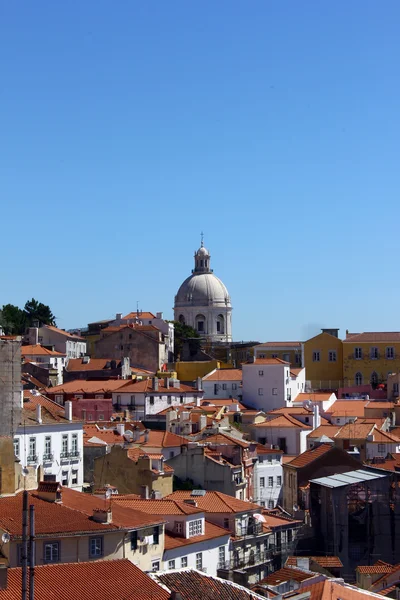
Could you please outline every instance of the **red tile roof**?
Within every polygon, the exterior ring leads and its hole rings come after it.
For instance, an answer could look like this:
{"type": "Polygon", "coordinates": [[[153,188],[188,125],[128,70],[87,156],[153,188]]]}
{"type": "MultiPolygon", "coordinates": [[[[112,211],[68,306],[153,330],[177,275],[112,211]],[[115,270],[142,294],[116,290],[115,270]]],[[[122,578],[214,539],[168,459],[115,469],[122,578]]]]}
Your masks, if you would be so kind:
{"type": "Polygon", "coordinates": [[[34,345],[27,345],[21,346],[21,356],[48,356],[61,357],[65,357],[66,355],[65,353],[61,353],[56,351],[47,349],[40,344],[34,345]]]}
{"type": "Polygon", "coordinates": [[[313,402],[319,402],[328,401],[331,397],[333,394],[334,396],[333,392],[321,393],[315,392],[317,393],[311,393],[303,392],[298,394],[294,400],[295,403],[302,402],[308,400],[312,401],[313,402]]]}
{"type": "Polygon", "coordinates": [[[325,425],[321,425],[308,434],[307,438],[319,438],[323,436],[326,436],[332,439],[333,439],[336,434],[341,429],[341,425],[337,425],[323,424],[325,425]]]}
{"type": "Polygon", "coordinates": [[[351,417],[349,416],[364,417],[364,409],[368,402],[367,400],[336,400],[333,405],[326,410],[326,413],[329,413],[330,416],[339,417],[337,416],[351,417]]]}
{"type": "Polygon", "coordinates": [[[122,320],[134,319],[138,318],[139,320],[144,319],[150,320],[158,318],[153,313],[149,312],[147,312],[139,311],[139,316],[137,311],[133,311],[122,317],[122,320]]]}
{"type": "Polygon", "coordinates": [[[301,468],[308,465],[317,459],[326,454],[332,450],[332,445],[328,444],[321,444],[321,445],[306,451],[301,454],[295,458],[289,463],[286,463],[292,467],[301,468]]]}
{"type": "Polygon", "coordinates": [[[324,568],[339,568],[344,567],[339,557],[335,556],[312,556],[306,557],[289,556],[286,562],[286,566],[297,566],[297,558],[304,558],[314,562],[318,564],[324,568]]]}
{"type": "Polygon", "coordinates": [[[171,496],[161,499],[138,499],[126,496],[113,496],[113,504],[118,504],[124,507],[133,508],[139,511],[154,515],[183,515],[198,514],[204,512],[204,510],[200,508],[171,497],[171,496]]]}
{"type": "Polygon", "coordinates": [[[187,439],[179,435],[166,431],[148,430],[148,441],[146,442],[143,441],[143,435],[138,443],[145,449],[148,447],[167,448],[179,447],[182,445],[187,445],[188,441],[187,439]]]}
{"type": "Polygon", "coordinates": [[[248,442],[238,438],[235,438],[223,433],[219,433],[209,436],[208,436],[201,440],[199,440],[199,443],[202,444],[220,445],[239,446],[245,449],[249,448],[252,442],[248,442]]]}
{"type": "Polygon", "coordinates": [[[174,492],[165,498],[181,501],[187,499],[194,500],[197,504],[198,508],[210,513],[236,513],[250,511],[255,509],[260,510],[260,506],[246,501],[240,500],[220,492],[212,491],[206,491],[205,495],[201,496],[192,496],[192,490],[183,490],[174,492]]]}
{"type": "Polygon", "coordinates": [[[339,432],[335,435],[335,439],[366,439],[369,434],[371,434],[374,428],[374,424],[368,423],[356,423],[348,423],[340,428],[339,432]]]}
{"type": "Polygon", "coordinates": [[[343,341],[343,343],[354,343],[358,342],[362,343],[373,342],[400,342],[400,332],[365,332],[361,333],[349,333],[343,341]]]}
{"type": "Polygon", "coordinates": [[[300,569],[294,567],[286,568],[284,567],[270,574],[259,582],[260,584],[274,587],[288,581],[295,581],[300,583],[307,580],[317,576],[316,573],[307,572],[300,569]]]}
{"type": "Polygon", "coordinates": [[[168,531],[165,532],[165,550],[170,550],[170,549],[183,547],[192,544],[226,536],[230,537],[230,531],[209,522],[205,520],[205,534],[186,538],[174,534],[168,531]]]}
{"type": "Polygon", "coordinates": [[[219,369],[214,372],[203,377],[203,381],[241,381],[242,379],[243,373],[241,369],[219,369]]]}
{"type": "Polygon", "coordinates": [[[68,332],[62,329],[56,328],[58,327],[47,325],[43,325],[44,328],[57,333],[65,336],[71,338],[77,339],[82,341],[86,341],[86,339],[82,337],[68,332]]]}
{"type": "Polygon", "coordinates": [[[392,572],[394,568],[392,565],[388,564],[376,564],[374,565],[364,566],[360,565],[356,567],[356,569],[359,573],[364,574],[381,574],[390,573],[392,572]]]}
{"type": "MultiPolygon", "coordinates": [[[[89,562],[71,563],[64,563],[49,565],[40,565],[35,567],[35,598],[48,600],[52,598],[59,600],[127,600],[169,600],[170,594],[130,561],[126,559],[89,562]]],[[[17,600],[21,598],[22,568],[10,568],[8,572],[8,585],[6,590],[0,590],[0,600],[17,600]]]]}
{"type": "Polygon", "coordinates": [[[74,380],[54,387],[46,388],[46,394],[50,395],[65,394],[102,394],[114,391],[126,385],[126,380],[108,379],[110,380],[74,380]]]}
{"type": "Polygon", "coordinates": [[[263,365],[267,366],[270,365],[285,365],[289,366],[291,364],[290,363],[278,358],[261,358],[257,357],[252,360],[250,360],[246,363],[245,364],[263,365]]]}
{"type": "MultiPolygon", "coordinates": [[[[43,423],[53,423],[55,422],[66,423],[70,422],[65,418],[65,409],[55,402],[40,394],[39,395],[35,394],[30,390],[23,390],[23,407],[21,419],[21,422],[27,424],[30,420],[30,425],[35,424],[39,425],[36,421],[36,408],[39,404],[42,407],[41,412],[41,416],[43,423]]],[[[76,418],[74,421],[78,421],[76,418]]]]}
{"type": "Polygon", "coordinates": [[[376,409],[393,409],[394,407],[395,406],[393,402],[377,401],[368,401],[365,407],[365,410],[376,409]]]}
{"type": "Polygon", "coordinates": [[[309,425],[304,424],[293,417],[289,415],[285,414],[284,415],[280,415],[270,419],[263,422],[257,423],[252,424],[251,427],[264,428],[274,427],[275,428],[292,428],[309,429],[313,428],[309,425]]]}
{"type": "Polygon", "coordinates": [[[154,389],[153,384],[153,379],[147,379],[136,382],[128,382],[122,387],[118,391],[122,393],[151,393],[163,395],[167,394],[188,393],[203,394],[203,392],[198,390],[194,387],[185,384],[179,383],[179,387],[174,387],[172,382],[170,382],[170,387],[165,387],[165,379],[159,379],[158,389],[154,389]]]}
{"type": "Polygon", "coordinates": [[[302,342],[298,341],[281,341],[279,342],[269,342],[258,344],[254,347],[259,348],[263,347],[267,348],[281,347],[287,347],[291,346],[294,347],[301,348],[302,344],[302,342]]]}

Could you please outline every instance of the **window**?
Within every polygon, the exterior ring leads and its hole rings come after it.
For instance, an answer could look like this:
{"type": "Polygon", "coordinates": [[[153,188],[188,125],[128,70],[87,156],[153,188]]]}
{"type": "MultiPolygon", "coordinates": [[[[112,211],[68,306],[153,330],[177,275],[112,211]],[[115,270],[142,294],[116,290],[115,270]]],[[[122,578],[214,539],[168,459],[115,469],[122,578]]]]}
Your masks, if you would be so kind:
{"type": "Polygon", "coordinates": [[[371,347],[370,352],[370,358],[373,359],[378,359],[379,357],[379,351],[377,347],[371,347]]]}
{"type": "Polygon", "coordinates": [[[44,562],[48,563],[52,563],[59,562],[60,558],[60,545],[57,541],[55,542],[48,542],[44,543],[44,548],[43,552],[44,562]]]}
{"type": "Polygon", "coordinates": [[[221,324],[218,320],[217,322],[217,332],[219,333],[221,330],[221,324]]]}
{"type": "Polygon", "coordinates": [[[136,551],[138,547],[138,532],[136,531],[132,531],[130,535],[130,541],[131,551],[136,551]]]}
{"type": "Polygon", "coordinates": [[[272,395],[277,395],[278,391],[277,388],[272,388],[272,395]]]}
{"type": "Polygon", "coordinates": [[[263,370],[259,370],[259,376],[263,376],[264,374],[263,370]]]}
{"type": "Polygon", "coordinates": [[[196,553],[196,568],[197,570],[201,570],[203,566],[202,555],[201,551],[200,553],[196,553]]]}
{"type": "Polygon", "coordinates": [[[225,529],[229,529],[229,518],[224,518],[224,525],[223,525],[225,529]]]}
{"type": "Polygon", "coordinates": [[[68,486],[68,471],[62,471],[62,480],[61,482],[63,486],[68,486]]]}
{"type": "Polygon", "coordinates": [[[73,485],[77,485],[78,483],[78,470],[72,470],[72,474],[71,483],[73,485]]]}
{"type": "Polygon", "coordinates": [[[274,353],[272,354],[272,358],[278,358],[278,354],[274,353]]]}
{"type": "Polygon", "coordinates": [[[150,405],[154,405],[154,397],[150,397],[149,400],[150,405]]]}
{"type": "Polygon", "coordinates": [[[104,420],[104,414],[99,414],[98,417],[99,420],[104,420]]]}
{"type": "Polygon", "coordinates": [[[387,347],[386,350],[386,358],[389,359],[394,359],[395,355],[394,347],[387,347]]]}
{"type": "Polygon", "coordinates": [[[293,533],[291,529],[287,530],[287,541],[288,543],[292,542],[293,537],[293,533]]]}
{"type": "Polygon", "coordinates": [[[320,362],[320,351],[314,351],[313,354],[313,359],[312,357],[313,362],[320,362]]]}
{"type": "Polygon", "coordinates": [[[186,568],[188,565],[188,560],[187,556],[185,556],[181,558],[181,568],[186,568]]]}
{"type": "Polygon", "coordinates": [[[227,384],[225,383],[222,384],[222,389],[225,390],[227,390],[227,384]]]}
{"type": "Polygon", "coordinates": [[[277,486],[279,486],[279,488],[282,484],[282,476],[277,476],[277,486]]]}
{"type": "Polygon", "coordinates": [[[262,477],[260,479],[260,487],[263,487],[261,488],[265,487],[265,479],[266,478],[262,477]]]}
{"type": "Polygon", "coordinates": [[[78,435],[76,434],[72,434],[72,455],[74,456],[78,456],[78,435]]]}
{"type": "Polygon", "coordinates": [[[395,382],[397,383],[393,383],[393,393],[394,393],[398,394],[399,390],[399,383],[395,382]]]}
{"type": "Polygon", "coordinates": [[[263,395],[263,388],[258,388],[258,395],[261,396],[263,395]]]}
{"type": "Polygon", "coordinates": [[[171,396],[168,396],[167,400],[167,404],[170,405],[172,404],[172,400],[171,396]]]}
{"type": "Polygon", "coordinates": [[[202,321],[198,321],[197,324],[197,328],[198,332],[203,332],[204,330],[204,322],[202,321]]]}
{"type": "Polygon", "coordinates": [[[153,543],[154,545],[158,545],[159,543],[160,531],[159,526],[155,526],[153,529],[153,543]]]}
{"type": "Polygon", "coordinates": [[[184,397],[182,396],[180,396],[180,402],[182,405],[184,401],[184,397]]]}
{"type": "Polygon", "coordinates": [[[361,386],[363,381],[362,374],[359,372],[357,372],[355,376],[355,385],[357,386],[361,386]]]}
{"type": "Polygon", "coordinates": [[[265,507],[265,501],[261,501],[260,504],[262,507],[265,507]]]}
{"type": "Polygon", "coordinates": [[[220,546],[218,550],[219,562],[220,565],[223,565],[225,562],[225,546],[220,546]]]}
{"type": "Polygon", "coordinates": [[[97,536],[99,537],[93,537],[89,538],[89,557],[92,558],[96,558],[102,556],[103,556],[103,537],[97,536]]]}
{"type": "Polygon", "coordinates": [[[152,564],[152,572],[156,572],[160,570],[160,562],[158,561],[153,561],[152,564]]]}
{"type": "Polygon", "coordinates": [[[378,383],[378,375],[375,371],[371,373],[370,382],[372,386],[376,386],[378,383]]]}
{"type": "Polygon", "coordinates": [[[232,390],[237,390],[237,384],[236,383],[232,383],[232,390]]]}
{"type": "Polygon", "coordinates": [[[62,456],[66,456],[68,452],[68,436],[67,434],[63,434],[62,437],[62,456]]]}
{"type": "Polygon", "coordinates": [[[383,453],[386,451],[386,444],[378,444],[378,452],[383,453]]]}
{"type": "Polygon", "coordinates": [[[355,347],[354,350],[354,358],[357,359],[362,359],[362,348],[360,347],[355,347]]]}
{"type": "Polygon", "coordinates": [[[337,418],[336,421],[337,424],[340,424],[341,420],[340,418],[337,418]]]}
{"type": "Polygon", "coordinates": [[[203,526],[202,519],[197,519],[199,520],[193,520],[189,522],[189,537],[197,536],[198,535],[202,535],[203,531],[203,526]]]}
{"type": "Polygon", "coordinates": [[[270,509],[274,508],[274,504],[273,500],[269,500],[268,503],[268,508],[270,509]]]}
{"type": "Polygon", "coordinates": [[[174,527],[176,533],[178,534],[182,534],[183,532],[183,523],[178,521],[176,521],[174,527]]]}
{"type": "Polygon", "coordinates": [[[14,444],[14,453],[17,458],[19,458],[20,452],[20,442],[18,438],[14,438],[13,442],[14,444]]]}
{"type": "Polygon", "coordinates": [[[268,479],[268,487],[273,487],[273,476],[269,476],[268,479]]]}
{"type": "Polygon", "coordinates": [[[331,362],[336,362],[337,360],[337,354],[336,350],[330,350],[328,354],[328,361],[331,362]]]}
{"type": "Polygon", "coordinates": [[[310,419],[308,418],[310,417],[305,417],[305,423],[308,424],[310,419]]]}
{"type": "Polygon", "coordinates": [[[170,451],[169,453],[169,457],[170,459],[174,457],[174,451],[170,451]]]}
{"type": "Polygon", "coordinates": [[[175,569],[175,560],[169,560],[168,563],[168,569],[175,569]]]}
{"type": "Polygon", "coordinates": [[[56,395],[55,399],[57,403],[62,404],[63,402],[63,395],[56,395]]]}

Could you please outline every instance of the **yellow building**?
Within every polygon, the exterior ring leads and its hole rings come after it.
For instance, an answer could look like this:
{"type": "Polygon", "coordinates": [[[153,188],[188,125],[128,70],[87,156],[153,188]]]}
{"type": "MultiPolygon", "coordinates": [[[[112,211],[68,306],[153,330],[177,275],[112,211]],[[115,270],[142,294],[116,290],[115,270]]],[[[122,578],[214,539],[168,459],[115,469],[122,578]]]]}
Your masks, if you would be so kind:
{"type": "Polygon", "coordinates": [[[380,383],[386,383],[389,374],[400,371],[400,332],[375,332],[349,333],[347,330],[346,337],[343,341],[343,376],[345,381],[345,385],[362,385],[371,384],[374,386],[380,383]]]}
{"type": "Polygon", "coordinates": [[[254,348],[254,356],[258,358],[278,358],[290,363],[293,368],[299,368],[304,366],[303,355],[303,343],[299,341],[295,342],[268,342],[256,345],[254,348]]]}
{"type": "Polygon", "coordinates": [[[312,389],[337,389],[343,385],[343,343],[338,336],[338,329],[323,329],[321,333],[308,340],[304,344],[304,365],[306,369],[306,380],[311,382],[312,389]]]}

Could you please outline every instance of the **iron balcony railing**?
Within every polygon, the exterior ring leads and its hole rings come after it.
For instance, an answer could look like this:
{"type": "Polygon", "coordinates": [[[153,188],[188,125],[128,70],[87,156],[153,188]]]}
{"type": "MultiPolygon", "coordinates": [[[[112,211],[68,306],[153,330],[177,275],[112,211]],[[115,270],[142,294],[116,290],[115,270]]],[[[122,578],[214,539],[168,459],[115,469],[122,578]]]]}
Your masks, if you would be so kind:
{"type": "Polygon", "coordinates": [[[271,561],[273,556],[273,552],[269,551],[262,551],[248,554],[242,557],[232,558],[226,561],[220,561],[217,566],[218,569],[245,569],[271,561]]]}
{"type": "Polygon", "coordinates": [[[262,523],[258,522],[243,527],[237,526],[236,529],[236,536],[238,537],[242,537],[259,535],[263,533],[263,530],[262,523]]]}
{"type": "Polygon", "coordinates": [[[64,459],[71,458],[79,458],[80,454],[81,453],[77,450],[75,451],[69,451],[61,452],[60,454],[60,458],[64,459]]]}
{"type": "Polygon", "coordinates": [[[54,457],[54,454],[50,452],[48,453],[44,453],[43,456],[43,461],[46,462],[53,461],[54,457]]]}
{"type": "Polygon", "coordinates": [[[28,455],[27,459],[27,463],[29,464],[33,464],[38,462],[38,456],[35,454],[30,454],[32,455],[28,455]]]}

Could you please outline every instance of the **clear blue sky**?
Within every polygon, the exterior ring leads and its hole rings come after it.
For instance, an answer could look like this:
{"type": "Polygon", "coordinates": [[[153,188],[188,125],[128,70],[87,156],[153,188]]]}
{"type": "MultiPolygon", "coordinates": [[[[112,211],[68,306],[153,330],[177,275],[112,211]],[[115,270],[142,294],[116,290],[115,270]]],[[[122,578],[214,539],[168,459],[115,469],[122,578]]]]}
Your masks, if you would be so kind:
{"type": "Polygon", "coordinates": [[[151,2],[87,0],[66,2],[3,2],[0,11],[1,78],[0,93],[0,162],[1,232],[0,305],[10,302],[21,306],[32,296],[51,306],[61,327],[68,328],[135,309],[137,299],[142,310],[161,311],[171,318],[175,292],[192,267],[192,258],[203,228],[215,272],[227,285],[234,306],[233,325],[235,339],[279,340],[305,338],[325,326],[353,330],[399,330],[399,209],[400,3],[396,0],[309,1],[221,0],[151,2]]]}

